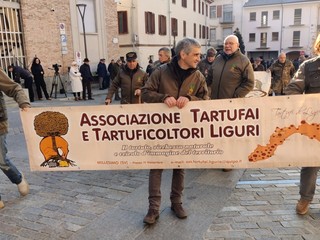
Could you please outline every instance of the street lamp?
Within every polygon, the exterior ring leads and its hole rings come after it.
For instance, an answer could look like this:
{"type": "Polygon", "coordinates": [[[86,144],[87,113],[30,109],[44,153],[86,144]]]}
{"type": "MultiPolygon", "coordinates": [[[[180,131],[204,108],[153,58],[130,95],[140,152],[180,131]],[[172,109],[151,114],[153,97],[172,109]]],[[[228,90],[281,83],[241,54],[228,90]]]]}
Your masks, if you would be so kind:
{"type": "Polygon", "coordinates": [[[85,58],[87,58],[87,50],[86,37],[85,24],[84,19],[86,7],[88,5],[84,4],[76,4],[77,7],[81,17],[83,30],[84,42],[85,54],[85,58]]]}

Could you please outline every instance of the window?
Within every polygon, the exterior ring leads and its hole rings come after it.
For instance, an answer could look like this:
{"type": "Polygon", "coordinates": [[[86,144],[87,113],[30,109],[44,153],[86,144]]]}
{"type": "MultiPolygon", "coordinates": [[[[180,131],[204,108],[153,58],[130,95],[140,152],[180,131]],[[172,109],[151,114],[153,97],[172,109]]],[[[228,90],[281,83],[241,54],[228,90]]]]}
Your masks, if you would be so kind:
{"type": "Polygon", "coordinates": [[[154,34],[155,32],[155,14],[151,12],[145,12],[145,32],[148,34],[154,34]]]}
{"type": "Polygon", "coordinates": [[[175,18],[171,18],[171,29],[172,33],[171,31],[172,36],[178,36],[178,20],[175,18]]]}
{"type": "Polygon", "coordinates": [[[187,0],[181,0],[182,6],[183,7],[187,8],[187,0]]]}
{"type": "Polygon", "coordinates": [[[201,24],[199,24],[199,39],[201,39],[201,31],[202,29],[201,24]]]}
{"type": "Polygon", "coordinates": [[[224,28],[223,31],[223,39],[224,39],[229,35],[233,34],[233,32],[232,28],[224,28]]]}
{"type": "Polygon", "coordinates": [[[186,37],[186,21],[183,21],[183,37],[186,37]]]}
{"type": "Polygon", "coordinates": [[[266,32],[262,32],[260,35],[260,47],[263,48],[267,47],[267,33],[266,32]]]}
{"type": "Polygon", "coordinates": [[[119,34],[127,34],[128,32],[128,24],[127,15],[127,11],[119,11],[118,14],[118,30],[119,34]]]}
{"type": "Polygon", "coordinates": [[[268,12],[267,11],[263,11],[261,14],[261,26],[264,27],[268,26],[268,12]]]}
{"type": "Polygon", "coordinates": [[[293,42],[292,46],[298,47],[299,45],[300,47],[300,31],[294,31],[293,34],[293,42]]]}
{"type": "Polygon", "coordinates": [[[201,13],[201,2],[202,1],[198,0],[198,13],[201,13]]]}
{"type": "Polygon", "coordinates": [[[302,9],[295,9],[294,12],[294,25],[301,25],[301,21],[302,9]]]}
{"type": "Polygon", "coordinates": [[[233,8],[232,4],[227,4],[229,5],[223,5],[223,22],[233,22],[233,8]]]}
{"type": "Polygon", "coordinates": [[[280,11],[278,10],[274,10],[273,13],[273,19],[276,20],[280,19],[280,11]]]}
{"type": "Polygon", "coordinates": [[[205,9],[206,9],[205,12],[206,10],[206,15],[208,18],[208,4],[204,5],[206,6],[205,9]]]}
{"type": "Polygon", "coordinates": [[[256,12],[250,12],[250,21],[256,21],[256,12]]]}
{"type": "Polygon", "coordinates": [[[196,23],[194,23],[194,38],[196,38],[196,23]]]}
{"type": "Polygon", "coordinates": [[[279,32],[272,32],[272,41],[278,41],[279,39],[279,32]]]}
{"type": "Polygon", "coordinates": [[[202,29],[202,39],[205,39],[206,37],[206,28],[203,24],[202,29]]]}
{"type": "Polygon", "coordinates": [[[202,15],[204,15],[204,2],[202,2],[202,15]]]}
{"type": "Polygon", "coordinates": [[[159,15],[158,19],[159,23],[159,35],[165,35],[167,34],[166,29],[167,31],[166,22],[166,16],[163,15],[159,15]]]}
{"type": "Polygon", "coordinates": [[[206,39],[210,38],[209,37],[209,27],[206,27],[206,39]]]}
{"type": "Polygon", "coordinates": [[[210,41],[216,41],[216,28],[211,28],[210,31],[210,41]]]}
{"type": "Polygon", "coordinates": [[[216,6],[210,6],[210,18],[212,19],[213,18],[217,18],[216,11],[216,6]]]}
{"type": "Polygon", "coordinates": [[[255,33],[249,33],[249,42],[255,42],[255,33]]]}
{"type": "Polygon", "coordinates": [[[172,0],[172,3],[175,4],[176,4],[176,0],[172,0]]]}
{"type": "Polygon", "coordinates": [[[0,44],[1,48],[0,61],[0,67],[3,69],[7,69],[8,66],[13,63],[19,66],[25,66],[26,64],[24,53],[24,47],[22,30],[21,17],[20,19],[21,13],[21,9],[8,7],[0,7],[0,44]]]}
{"type": "Polygon", "coordinates": [[[193,0],[193,11],[196,12],[196,0],[193,0]]]}

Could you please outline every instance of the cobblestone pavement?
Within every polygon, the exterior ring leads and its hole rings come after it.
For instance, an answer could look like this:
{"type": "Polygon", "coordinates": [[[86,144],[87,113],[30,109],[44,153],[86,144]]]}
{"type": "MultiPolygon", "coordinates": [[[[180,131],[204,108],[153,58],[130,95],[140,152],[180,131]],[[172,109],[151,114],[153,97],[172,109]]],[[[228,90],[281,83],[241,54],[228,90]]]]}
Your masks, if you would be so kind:
{"type": "Polygon", "coordinates": [[[245,171],[235,188],[227,203],[213,219],[212,223],[204,236],[205,240],[214,239],[298,239],[320,239],[320,205],[319,190],[316,190],[316,195],[311,205],[309,213],[303,216],[298,215],[294,212],[297,201],[300,197],[299,192],[299,184],[300,170],[296,168],[288,169],[249,169],[245,171]]]}
{"type": "MultiPolygon", "coordinates": [[[[19,110],[14,101],[7,99],[10,123],[10,131],[8,137],[8,156],[25,175],[30,184],[31,192],[27,197],[20,197],[16,187],[6,178],[4,174],[0,174],[0,194],[5,204],[5,208],[0,211],[0,239],[98,239],[123,240],[166,239],[185,240],[206,239],[320,239],[320,199],[318,189],[308,215],[300,216],[295,213],[295,206],[298,199],[299,168],[279,169],[257,169],[235,170],[226,174],[220,170],[201,169],[187,170],[185,196],[185,204],[190,216],[185,220],[178,220],[172,213],[170,209],[169,193],[162,188],[163,198],[160,218],[155,226],[145,226],[142,221],[147,209],[148,170],[124,171],[85,171],[63,172],[30,172],[24,137],[19,115],[19,110]]],[[[51,101],[35,101],[33,107],[54,106],[103,104],[105,95],[104,91],[94,90],[95,101],[89,101],[73,102],[72,97],[66,98],[59,96],[51,101]]],[[[171,177],[170,173],[164,173],[162,187],[168,190],[170,187],[171,177]]]]}

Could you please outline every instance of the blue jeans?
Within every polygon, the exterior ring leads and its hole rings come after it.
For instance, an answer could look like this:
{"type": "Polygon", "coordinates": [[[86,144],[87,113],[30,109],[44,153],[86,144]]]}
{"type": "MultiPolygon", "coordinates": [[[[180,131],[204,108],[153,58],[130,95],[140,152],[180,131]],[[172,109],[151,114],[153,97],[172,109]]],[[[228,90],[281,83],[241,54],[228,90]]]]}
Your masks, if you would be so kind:
{"type": "MultiPolygon", "coordinates": [[[[21,174],[13,164],[7,156],[7,148],[6,135],[8,134],[3,134],[1,135],[0,136],[0,168],[9,179],[12,183],[17,184],[21,183],[22,179],[22,175],[21,174]]],[[[1,196],[0,198],[1,200],[1,196]]]]}
{"type": "Polygon", "coordinates": [[[307,200],[312,201],[313,197],[315,193],[317,177],[317,174],[320,168],[318,167],[304,167],[301,169],[300,178],[300,192],[301,198],[307,200]]]}

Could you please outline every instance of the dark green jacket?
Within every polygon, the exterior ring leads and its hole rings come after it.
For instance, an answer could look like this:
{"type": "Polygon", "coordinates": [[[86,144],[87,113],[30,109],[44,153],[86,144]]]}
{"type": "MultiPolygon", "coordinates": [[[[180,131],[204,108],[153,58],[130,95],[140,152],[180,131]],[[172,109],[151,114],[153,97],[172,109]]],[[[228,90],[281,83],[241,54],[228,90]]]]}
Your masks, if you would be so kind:
{"type": "Polygon", "coordinates": [[[137,69],[131,70],[126,66],[123,67],[125,68],[121,68],[119,73],[113,80],[108,92],[106,99],[112,99],[113,96],[116,91],[118,91],[118,88],[121,88],[121,104],[133,104],[140,103],[140,97],[134,95],[136,89],[141,89],[143,85],[144,85],[148,78],[148,76],[146,72],[141,69],[140,68],[138,64],[136,68],[137,69]]]}
{"type": "Polygon", "coordinates": [[[244,97],[253,89],[254,85],[254,73],[252,65],[247,57],[238,50],[236,52],[229,56],[224,53],[217,56],[217,57],[213,63],[208,75],[207,81],[208,85],[211,85],[211,98],[216,99],[239,98],[244,97]]]}

